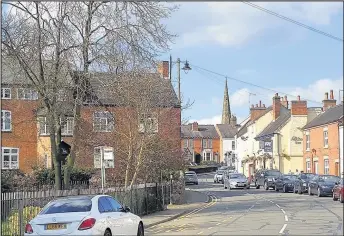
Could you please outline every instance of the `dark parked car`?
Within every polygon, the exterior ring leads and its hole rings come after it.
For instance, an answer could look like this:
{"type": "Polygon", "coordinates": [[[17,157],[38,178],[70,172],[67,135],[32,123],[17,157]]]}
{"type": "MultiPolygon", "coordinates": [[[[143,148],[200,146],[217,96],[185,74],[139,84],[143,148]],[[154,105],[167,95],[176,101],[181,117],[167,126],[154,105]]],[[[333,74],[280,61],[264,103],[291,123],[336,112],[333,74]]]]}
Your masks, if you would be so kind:
{"type": "Polygon", "coordinates": [[[315,177],[316,175],[317,174],[309,173],[300,173],[297,178],[294,182],[294,187],[293,192],[296,193],[302,194],[303,193],[307,193],[308,191],[308,187],[309,181],[315,177]]]}
{"type": "Polygon", "coordinates": [[[275,185],[275,189],[276,191],[283,190],[284,194],[285,193],[293,191],[294,187],[294,182],[297,178],[297,175],[281,175],[280,177],[276,178],[275,185]]]}
{"type": "Polygon", "coordinates": [[[191,184],[189,183],[193,184],[198,185],[198,179],[197,174],[193,171],[187,171],[189,172],[185,172],[185,184],[191,184]]]}
{"type": "Polygon", "coordinates": [[[260,170],[256,173],[255,178],[255,185],[257,190],[258,188],[259,190],[260,186],[264,186],[265,191],[266,190],[269,190],[269,188],[275,188],[275,179],[281,176],[282,174],[280,171],[276,170],[260,170]]]}
{"type": "Polygon", "coordinates": [[[336,183],[337,183],[341,180],[340,179],[338,176],[330,175],[317,175],[309,182],[308,191],[309,195],[317,194],[318,197],[325,196],[332,196],[333,192],[332,191],[336,183]]]}
{"type": "Polygon", "coordinates": [[[333,200],[335,201],[339,199],[340,202],[343,203],[344,203],[344,180],[342,179],[341,178],[340,182],[336,183],[335,187],[333,189],[333,200]]]}

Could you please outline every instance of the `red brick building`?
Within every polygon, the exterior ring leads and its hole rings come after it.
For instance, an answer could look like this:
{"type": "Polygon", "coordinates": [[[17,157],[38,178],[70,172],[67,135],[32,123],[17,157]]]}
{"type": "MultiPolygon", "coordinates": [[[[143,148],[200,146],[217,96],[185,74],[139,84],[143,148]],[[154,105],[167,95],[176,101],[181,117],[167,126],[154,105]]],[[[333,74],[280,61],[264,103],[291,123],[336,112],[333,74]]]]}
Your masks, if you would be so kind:
{"type": "Polygon", "coordinates": [[[333,89],[330,92],[330,98],[328,98],[328,93],[325,94],[325,98],[323,101],[323,113],[316,117],[303,128],[304,132],[303,142],[304,148],[304,171],[312,173],[323,174],[340,175],[339,146],[339,124],[343,119],[343,104],[337,105],[333,95],[333,89]]]}

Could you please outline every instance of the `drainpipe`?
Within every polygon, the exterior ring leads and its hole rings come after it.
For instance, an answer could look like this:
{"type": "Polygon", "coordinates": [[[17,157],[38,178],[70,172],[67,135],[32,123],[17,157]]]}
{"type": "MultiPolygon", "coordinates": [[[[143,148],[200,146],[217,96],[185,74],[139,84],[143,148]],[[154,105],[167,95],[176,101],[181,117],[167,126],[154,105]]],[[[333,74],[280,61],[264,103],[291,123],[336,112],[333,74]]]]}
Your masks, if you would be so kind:
{"type": "Polygon", "coordinates": [[[275,133],[277,134],[277,152],[279,163],[279,170],[281,173],[281,164],[280,149],[280,144],[279,133],[275,133]]]}

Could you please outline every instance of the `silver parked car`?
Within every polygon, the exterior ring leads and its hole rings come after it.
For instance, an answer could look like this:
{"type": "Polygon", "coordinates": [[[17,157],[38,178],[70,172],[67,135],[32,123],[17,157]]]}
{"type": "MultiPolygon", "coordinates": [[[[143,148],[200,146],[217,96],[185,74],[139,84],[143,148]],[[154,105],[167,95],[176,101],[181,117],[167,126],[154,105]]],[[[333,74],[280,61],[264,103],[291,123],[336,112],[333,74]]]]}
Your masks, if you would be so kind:
{"type": "Polygon", "coordinates": [[[224,179],[225,171],[223,170],[218,170],[214,176],[214,183],[224,183],[224,179]]]}
{"type": "Polygon", "coordinates": [[[198,179],[197,174],[193,171],[189,171],[185,172],[185,184],[193,184],[198,185],[198,179]]]}
{"type": "Polygon", "coordinates": [[[227,189],[232,189],[239,188],[243,189],[245,188],[249,189],[250,187],[249,181],[248,180],[246,176],[242,174],[235,173],[231,173],[227,175],[224,181],[224,188],[227,189]]]}

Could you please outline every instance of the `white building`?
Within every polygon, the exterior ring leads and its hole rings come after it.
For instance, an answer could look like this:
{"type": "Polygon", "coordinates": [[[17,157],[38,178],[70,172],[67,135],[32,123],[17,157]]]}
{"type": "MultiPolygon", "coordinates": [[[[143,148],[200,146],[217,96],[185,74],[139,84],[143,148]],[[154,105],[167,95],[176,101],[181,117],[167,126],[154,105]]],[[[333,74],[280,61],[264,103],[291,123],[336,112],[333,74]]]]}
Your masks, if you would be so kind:
{"type": "Polygon", "coordinates": [[[343,137],[343,123],[341,123],[339,127],[339,136],[340,148],[339,146],[340,152],[340,172],[342,176],[343,179],[344,175],[344,171],[343,164],[344,166],[343,158],[343,154],[344,150],[343,143],[344,142],[343,137]]]}
{"type": "Polygon", "coordinates": [[[235,136],[236,144],[236,154],[240,168],[239,167],[238,172],[244,174],[244,165],[242,164],[242,160],[245,159],[248,152],[248,141],[247,128],[247,124],[250,120],[248,117],[242,124],[235,136]]]}
{"type": "Polygon", "coordinates": [[[230,124],[218,124],[215,126],[220,138],[220,161],[225,163],[229,166],[233,166],[236,170],[238,170],[240,166],[238,162],[236,148],[236,144],[235,137],[237,130],[237,126],[234,126],[230,124]]]}

